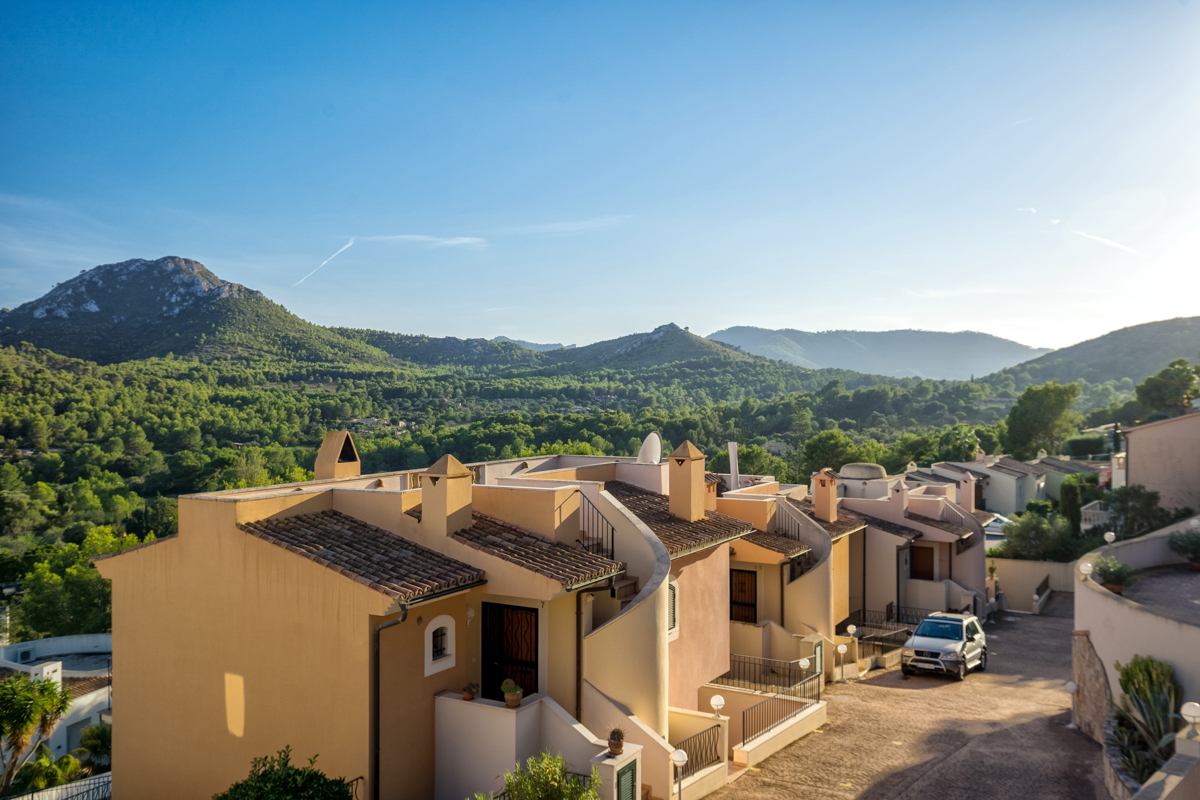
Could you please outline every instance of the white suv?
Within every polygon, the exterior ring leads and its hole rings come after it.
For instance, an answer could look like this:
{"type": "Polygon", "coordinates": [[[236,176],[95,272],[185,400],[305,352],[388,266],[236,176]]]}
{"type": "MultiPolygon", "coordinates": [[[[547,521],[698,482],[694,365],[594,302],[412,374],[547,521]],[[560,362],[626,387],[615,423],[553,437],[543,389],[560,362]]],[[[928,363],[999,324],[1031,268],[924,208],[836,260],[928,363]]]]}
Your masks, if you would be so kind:
{"type": "Polygon", "coordinates": [[[986,637],[982,630],[978,618],[973,615],[938,612],[930,615],[923,620],[902,650],[901,669],[904,675],[912,675],[920,671],[935,671],[956,676],[958,680],[963,680],[971,669],[985,670],[987,663],[986,637]]]}

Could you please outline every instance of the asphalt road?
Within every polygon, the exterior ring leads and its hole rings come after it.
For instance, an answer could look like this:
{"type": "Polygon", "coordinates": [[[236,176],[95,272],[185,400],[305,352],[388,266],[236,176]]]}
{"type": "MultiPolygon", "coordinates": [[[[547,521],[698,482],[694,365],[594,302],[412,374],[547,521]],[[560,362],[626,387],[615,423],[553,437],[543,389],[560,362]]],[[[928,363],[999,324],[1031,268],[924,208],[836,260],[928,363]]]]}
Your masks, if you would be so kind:
{"type": "Polygon", "coordinates": [[[955,799],[1111,800],[1103,784],[1100,746],[1064,726],[1070,722],[1070,697],[1063,688],[1071,675],[1072,596],[1055,596],[1043,616],[999,614],[996,624],[985,625],[989,648],[988,671],[971,673],[964,683],[940,676],[903,677],[898,669],[871,672],[861,681],[827,687],[828,721],[823,727],[762,763],[711,797],[715,800],[779,798],[955,799]]]}

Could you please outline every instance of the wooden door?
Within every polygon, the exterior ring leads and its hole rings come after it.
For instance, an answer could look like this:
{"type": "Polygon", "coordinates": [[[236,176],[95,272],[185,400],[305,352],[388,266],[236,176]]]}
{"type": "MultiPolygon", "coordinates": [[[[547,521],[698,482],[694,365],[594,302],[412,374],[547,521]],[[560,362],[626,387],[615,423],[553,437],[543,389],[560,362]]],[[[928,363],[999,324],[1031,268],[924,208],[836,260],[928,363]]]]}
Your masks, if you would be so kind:
{"type": "Polygon", "coordinates": [[[912,578],[922,580],[934,581],[934,550],[930,547],[916,546],[912,548],[912,578]]]}
{"type": "Polygon", "coordinates": [[[484,602],[482,606],[481,694],[485,699],[504,700],[501,685],[505,679],[513,679],[528,697],[538,691],[538,609],[484,602]]]}
{"type": "Polygon", "coordinates": [[[753,623],[757,623],[757,575],[756,571],[730,569],[730,619],[734,621],[753,623]]]}

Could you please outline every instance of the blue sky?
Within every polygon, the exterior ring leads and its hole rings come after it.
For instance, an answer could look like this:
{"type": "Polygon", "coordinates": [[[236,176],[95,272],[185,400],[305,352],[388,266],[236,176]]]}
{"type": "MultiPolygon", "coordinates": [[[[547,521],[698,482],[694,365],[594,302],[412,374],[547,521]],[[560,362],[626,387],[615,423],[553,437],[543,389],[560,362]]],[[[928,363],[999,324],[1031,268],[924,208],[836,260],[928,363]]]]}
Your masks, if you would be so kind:
{"type": "Polygon", "coordinates": [[[346,4],[5,4],[0,23],[0,305],[15,307],[94,264],[175,254],[197,259],[223,278],[252,286],[313,322],[418,333],[586,343],[675,322],[702,334],[735,324],[808,330],[913,328],[984,331],[1037,346],[1063,346],[1130,324],[1200,312],[1200,1],[1144,0],[1137,2],[914,3],[346,4]]]}

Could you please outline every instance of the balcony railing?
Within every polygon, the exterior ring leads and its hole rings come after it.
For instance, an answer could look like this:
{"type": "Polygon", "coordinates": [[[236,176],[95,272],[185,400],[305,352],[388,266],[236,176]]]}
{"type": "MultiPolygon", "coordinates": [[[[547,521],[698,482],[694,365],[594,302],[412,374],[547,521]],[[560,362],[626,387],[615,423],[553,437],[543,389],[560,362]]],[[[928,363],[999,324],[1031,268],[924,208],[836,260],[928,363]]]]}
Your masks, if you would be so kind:
{"type": "Polygon", "coordinates": [[[790,688],[821,672],[821,659],[819,650],[810,660],[810,668],[805,670],[793,662],[730,654],[730,669],[710,683],[757,691],[774,691],[790,688]]]}
{"type": "Polygon", "coordinates": [[[604,516],[598,507],[594,504],[581,491],[576,493],[579,499],[580,538],[578,542],[585,550],[615,561],[615,528],[604,516]]]}
{"type": "Polygon", "coordinates": [[[814,675],[798,684],[783,690],[753,706],[743,711],[743,740],[746,744],[753,739],[765,734],[797,715],[813,704],[820,701],[821,687],[824,679],[819,675],[814,675]]]}
{"type": "Polygon", "coordinates": [[[721,739],[721,726],[718,724],[683,740],[672,746],[676,749],[682,750],[687,753],[688,758],[679,780],[685,780],[700,771],[721,761],[720,743],[721,739]]]}

